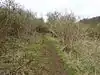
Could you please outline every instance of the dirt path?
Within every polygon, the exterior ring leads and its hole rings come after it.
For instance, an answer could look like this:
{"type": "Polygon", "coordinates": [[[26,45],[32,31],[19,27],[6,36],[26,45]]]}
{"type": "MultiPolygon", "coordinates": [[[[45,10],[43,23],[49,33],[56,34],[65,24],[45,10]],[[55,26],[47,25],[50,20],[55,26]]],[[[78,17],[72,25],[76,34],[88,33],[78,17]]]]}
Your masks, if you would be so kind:
{"type": "Polygon", "coordinates": [[[46,47],[45,47],[43,51],[41,52],[43,53],[42,56],[43,60],[44,58],[43,62],[45,62],[45,66],[44,67],[46,70],[42,72],[43,74],[41,75],[67,75],[67,73],[64,69],[63,61],[62,61],[56,52],[57,51],[46,47]]]}

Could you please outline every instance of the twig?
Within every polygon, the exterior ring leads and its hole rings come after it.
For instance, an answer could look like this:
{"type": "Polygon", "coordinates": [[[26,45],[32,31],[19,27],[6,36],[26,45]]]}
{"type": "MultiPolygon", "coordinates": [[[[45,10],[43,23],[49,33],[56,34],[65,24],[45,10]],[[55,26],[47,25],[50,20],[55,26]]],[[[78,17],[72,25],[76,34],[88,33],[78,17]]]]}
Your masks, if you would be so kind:
{"type": "Polygon", "coordinates": [[[33,60],[29,60],[28,62],[24,64],[19,67],[14,71],[11,73],[14,74],[15,73],[22,68],[27,65],[31,63],[33,60]]]}

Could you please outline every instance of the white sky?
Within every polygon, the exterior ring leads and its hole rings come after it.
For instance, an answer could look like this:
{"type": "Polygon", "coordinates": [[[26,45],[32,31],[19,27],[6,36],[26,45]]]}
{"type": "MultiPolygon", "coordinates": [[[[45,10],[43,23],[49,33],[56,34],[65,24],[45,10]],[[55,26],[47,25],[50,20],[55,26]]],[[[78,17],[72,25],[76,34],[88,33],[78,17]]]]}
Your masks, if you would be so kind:
{"type": "Polygon", "coordinates": [[[65,11],[67,8],[67,10],[71,10],[76,16],[79,16],[83,18],[83,17],[87,17],[100,16],[100,8],[99,10],[100,6],[100,0],[14,0],[17,2],[21,4],[22,6],[23,4],[25,8],[30,9],[34,12],[34,11],[38,13],[38,15],[42,16],[40,15],[44,16],[47,12],[51,11],[51,12],[56,10],[61,11],[65,11]]]}

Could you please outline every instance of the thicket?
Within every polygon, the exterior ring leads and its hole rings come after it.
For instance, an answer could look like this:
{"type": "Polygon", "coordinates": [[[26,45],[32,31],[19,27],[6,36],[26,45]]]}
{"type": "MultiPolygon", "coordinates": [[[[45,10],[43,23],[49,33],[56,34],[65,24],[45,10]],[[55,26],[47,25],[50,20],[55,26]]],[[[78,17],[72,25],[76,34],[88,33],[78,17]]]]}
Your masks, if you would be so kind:
{"type": "Polygon", "coordinates": [[[63,14],[57,11],[52,13],[51,12],[47,13],[47,18],[48,16],[47,22],[44,22],[43,18],[37,18],[36,14],[35,13],[28,10],[26,10],[20,5],[11,0],[0,1],[0,75],[99,75],[100,73],[100,66],[99,62],[100,58],[100,41],[99,43],[100,37],[99,24],[95,24],[95,27],[90,24],[84,24],[80,22],[76,22],[77,19],[75,17],[73,13],[68,13],[66,12],[63,14]],[[51,32],[57,35],[56,38],[54,35],[46,32],[51,32]],[[40,27],[37,32],[36,27],[40,27]],[[44,27],[46,28],[40,28],[42,27],[40,26],[44,27]]]}

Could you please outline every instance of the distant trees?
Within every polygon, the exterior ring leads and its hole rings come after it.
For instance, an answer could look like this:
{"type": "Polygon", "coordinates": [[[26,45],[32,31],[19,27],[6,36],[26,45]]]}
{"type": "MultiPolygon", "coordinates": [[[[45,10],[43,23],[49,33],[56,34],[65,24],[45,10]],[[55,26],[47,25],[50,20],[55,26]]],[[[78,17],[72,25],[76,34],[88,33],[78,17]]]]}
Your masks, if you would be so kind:
{"type": "Polygon", "coordinates": [[[70,14],[66,12],[64,13],[62,13],[55,11],[52,13],[51,12],[47,13],[48,20],[47,18],[48,23],[49,22],[58,21],[62,20],[63,22],[63,20],[66,21],[74,21],[75,23],[76,19],[73,13],[70,13],[70,14]]]}
{"type": "Polygon", "coordinates": [[[90,24],[94,26],[96,26],[99,22],[100,24],[100,16],[96,16],[96,17],[89,18],[85,18],[79,21],[82,23],[86,24],[90,24]]]}

